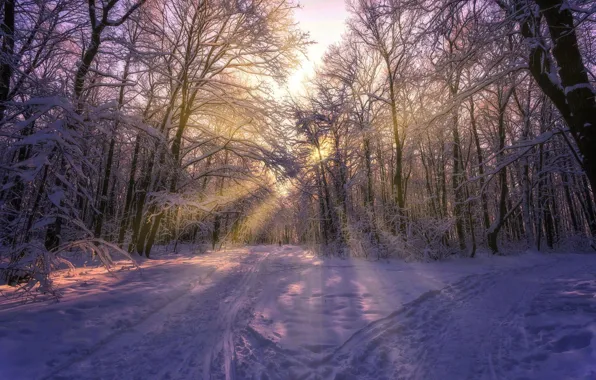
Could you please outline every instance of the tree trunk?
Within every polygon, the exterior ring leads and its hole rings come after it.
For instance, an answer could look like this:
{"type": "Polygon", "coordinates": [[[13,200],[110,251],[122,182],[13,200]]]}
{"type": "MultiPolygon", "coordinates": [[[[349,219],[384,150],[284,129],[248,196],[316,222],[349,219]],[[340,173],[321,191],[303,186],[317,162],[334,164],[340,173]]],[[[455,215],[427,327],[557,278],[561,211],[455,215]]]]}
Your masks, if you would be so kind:
{"type": "MultiPolygon", "coordinates": [[[[98,213],[95,226],[94,234],[96,238],[100,238],[101,236],[107,205],[108,192],[112,169],[117,131],[119,124],[116,120],[112,133],[104,175],[103,185],[101,190],[100,199],[100,203],[98,209],[98,213]]],[[[118,103],[117,109],[120,110],[124,104],[125,86],[126,82],[128,79],[131,56],[129,55],[126,60],[122,78],[120,85],[118,103]]]]}
{"type": "Polygon", "coordinates": [[[489,229],[487,236],[487,243],[493,254],[499,253],[498,242],[498,234],[504,223],[507,212],[507,198],[508,194],[507,173],[507,167],[504,163],[504,150],[506,137],[505,122],[505,113],[509,99],[513,92],[513,86],[504,94],[500,88],[498,94],[498,113],[498,143],[497,165],[501,165],[498,175],[499,181],[499,197],[497,209],[497,217],[489,229]]]}
{"type": "Polygon", "coordinates": [[[463,196],[463,167],[461,157],[461,152],[460,139],[458,127],[458,118],[457,111],[454,111],[452,122],[453,144],[453,162],[452,185],[454,193],[454,211],[456,231],[460,250],[465,252],[466,246],[463,215],[463,205],[464,201],[463,196]]]}
{"type": "Polygon", "coordinates": [[[119,230],[118,239],[117,243],[121,248],[124,241],[126,230],[130,222],[130,213],[132,205],[135,185],[135,178],[137,169],[138,161],[138,157],[140,149],[140,133],[136,135],[135,143],[129,176],[125,201],[122,217],[119,230]]]}
{"type": "Polygon", "coordinates": [[[14,37],[15,27],[15,0],[4,0],[4,10],[3,21],[0,26],[0,30],[2,33],[2,45],[0,49],[4,61],[0,66],[0,120],[3,120],[6,107],[5,103],[8,99],[13,69],[14,49],[15,41],[14,37]]]}
{"type": "Polygon", "coordinates": [[[470,99],[470,115],[471,127],[475,143],[477,163],[478,165],[479,182],[482,213],[484,227],[487,231],[490,226],[490,219],[488,209],[488,202],[486,192],[484,188],[485,184],[485,180],[484,176],[485,172],[484,167],[484,160],[478,132],[477,128],[474,103],[473,99],[470,99]]]}
{"type": "Polygon", "coordinates": [[[582,156],[582,165],[590,182],[592,194],[596,194],[596,127],[596,102],[594,89],[590,83],[587,72],[578,44],[575,24],[572,11],[563,0],[534,0],[539,7],[541,16],[545,18],[552,41],[552,56],[556,62],[556,68],[552,65],[546,50],[544,41],[536,42],[539,35],[540,17],[531,16],[523,23],[521,29],[523,36],[531,42],[529,62],[530,71],[542,90],[551,100],[558,109],[568,125],[582,156]],[[560,77],[560,87],[553,79],[553,75],[560,77]]]}
{"type": "Polygon", "coordinates": [[[393,74],[388,55],[384,53],[384,59],[389,75],[389,86],[391,117],[393,132],[395,155],[395,165],[393,179],[394,200],[397,207],[398,219],[396,226],[396,231],[405,234],[405,216],[404,214],[405,202],[403,194],[402,174],[403,168],[403,150],[402,143],[399,131],[397,105],[397,101],[395,91],[393,74]]]}

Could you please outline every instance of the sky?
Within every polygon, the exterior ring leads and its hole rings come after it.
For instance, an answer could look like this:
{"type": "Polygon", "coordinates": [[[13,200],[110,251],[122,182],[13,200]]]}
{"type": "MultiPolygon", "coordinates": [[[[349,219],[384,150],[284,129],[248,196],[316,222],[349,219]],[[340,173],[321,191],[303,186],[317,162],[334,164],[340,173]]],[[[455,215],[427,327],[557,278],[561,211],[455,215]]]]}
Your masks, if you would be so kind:
{"type": "Polygon", "coordinates": [[[291,92],[301,90],[305,81],[313,74],[315,66],[321,62],[322,57],[328,46],[336,42],[339,42],[346,26],[345,22],[349,16],[345,5],[345,0],[299,0],[300,8],[295,11],[295,17],[301,29],[310,34],[310,39],[318,43],[309,46],[308,51],[308,57],[303,59],[301,67],[291,76],[288,83],[288,87],[291,92]]]}

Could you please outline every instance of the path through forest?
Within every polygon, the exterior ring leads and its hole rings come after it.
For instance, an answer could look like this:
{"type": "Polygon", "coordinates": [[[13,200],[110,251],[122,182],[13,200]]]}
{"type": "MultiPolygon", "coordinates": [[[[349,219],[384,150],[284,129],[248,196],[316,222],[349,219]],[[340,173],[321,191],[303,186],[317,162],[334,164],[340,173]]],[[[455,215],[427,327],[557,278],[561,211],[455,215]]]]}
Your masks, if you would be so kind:
{"type": "Polygon", "coordinates": [[[64,299],[59,303],[40,302],[27,305],[4,304],[0,312],[0,378],[23,379],[396,379],[494,379],[517,378],[540,379],[596,379],[596,255],[525,255],[514,257],[488,257],[472,260],[462,259],[439,263],[378,262],[355,259],[319,258],[298,247],[260,246],[198,256],[184,255],[170,256],[144,263],[143,275],[124,269],[103,277],[90,269],[74,278],[64,277],[64,299]]]}

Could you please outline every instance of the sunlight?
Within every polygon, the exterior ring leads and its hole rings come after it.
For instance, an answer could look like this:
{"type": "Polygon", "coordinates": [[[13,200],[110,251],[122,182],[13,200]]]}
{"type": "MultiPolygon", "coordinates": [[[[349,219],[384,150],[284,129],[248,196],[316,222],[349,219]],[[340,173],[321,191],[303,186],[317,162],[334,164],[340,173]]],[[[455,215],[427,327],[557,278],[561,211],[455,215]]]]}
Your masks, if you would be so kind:
{"type": "Polygon", "coordinates": [[[292,74],[288,80],[288,90],[291,95],[300,94],[304,94],[309,82],[314,75],[315,68],[320,62],[325,52],[330,45],[340,41],[342,33],[346,30],[346,20],[348,16],[344,0],[300,0],[301,8],[296,10],[295,15],[296,21],[300,24],[300,28],[309,33],[310,39],[316,43],[307,47],[307,56],[302,58],[300,67],[292,74]]]}
{"type": "Polygon", "coordinates": [[[596,310],[596,256],[578,255],[596,249],[596,75],[596,0],[100,0],[2,0],[0,7],[0,176],[0,380],[67,378],[203,379],[554,378],[553,363],[570,361],[559,373],[574,378],[595,377],[596,326],[586,313],[596,310]],[[541,318],[545,310],[587,316],[574,332],[559,322],[545,330],[523,320],[541,318]],[[518,366],[533,370],[550,361],[540,372],[517,376],[508,367],[518,366]],[[591,372],[576,372],[584,361],[591,372]]]}
{"type": "Polygon", "coordinates": [[[259,188],[259,185],[253,181],[245,180],[239,180],[233,184],[228,186],[224,189],[218,194],[213,195],[202,201],[207,205],[212,206],[220,206],[229,204],[240,200],[248,196],[259,188]]]}
{"type": "Polygon", "coordinates": [[[275,184],[275,189],[279,196],[283,198],[287,197],[292,193],[293,189],[293,185],[290,180],[286,180],[284,181],[276,181],[275,184]]]}
{"type": "Polygon", "coordinates": [[[277,212],[280,208],[280,200],[276,193],[272,193],[249,210],[247,216],[243,222],[243,233],[246,237],[253,236],[251,237],[257,236],[268,227],[276,228],[275,226],[271,226],[271,222],[278,214],[277,212]]]}
{"type": "Polygon", "coordinates": [[[354,293],[358,295],[358,311],[362,314],[360,318],[366,321],[371,322],[385,316],[387,310],[391,310],[396,301],[399,302],[399,297],[391,293],[390,290],[383,281],[386,277],[385,273],[378,273],[384,269],[378,266],[378,262],[363,261],[358,259],[351,258],[347,261],[352,267],[353,275],[349,282],[349,286],[354,289],[354,293]],[[375,297],[371,297],[374,293],[375,297]]]}
{"type": "Polygon", "coordinates": [[[326,161],[329,157],[333,151],[333,146],[331,142],[327,139],[323,138],[321,142],[319,143],[319,147],[313,147],[310,154],[309,159],[310,164],[317,164],[326,161]]]}

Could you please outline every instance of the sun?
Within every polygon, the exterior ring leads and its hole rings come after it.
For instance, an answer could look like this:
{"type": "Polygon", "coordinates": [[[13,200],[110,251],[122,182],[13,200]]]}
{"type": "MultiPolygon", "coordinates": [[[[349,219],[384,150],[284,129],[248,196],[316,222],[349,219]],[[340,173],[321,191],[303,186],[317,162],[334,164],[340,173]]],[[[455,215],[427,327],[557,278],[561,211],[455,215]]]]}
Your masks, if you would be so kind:
{"type": "Polygon", "coordinates": [[[309,158],[309,162],[314,165],[327,160],[331,154],[333,150],[333,145],[326,139],[322,139],[324,140],[320,141],[318,147],[315,146],[311,151],[309,158]]]}

